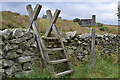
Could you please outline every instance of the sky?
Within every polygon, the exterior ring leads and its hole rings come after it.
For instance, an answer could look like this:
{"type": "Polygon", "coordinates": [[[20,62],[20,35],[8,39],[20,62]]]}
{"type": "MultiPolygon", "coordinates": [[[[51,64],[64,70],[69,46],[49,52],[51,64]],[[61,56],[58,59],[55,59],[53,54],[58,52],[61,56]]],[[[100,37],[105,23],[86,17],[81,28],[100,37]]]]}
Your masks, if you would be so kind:
{"type": "Polygon", "coordinates": [[[17,12],[23,15],[28,15],[26,8],[27,5],[30,4],[31,4],[33,8],[38,4],[42,5],[42,8],[40,12],[38,17],[40,17],[45,14],[46,14],[46,10],[48,10],[48,9],[52,11],[52,14],[54,14],[54,11],[57,9],[61,10],[60,17],[62,17],[62,19],[73,20],[74,18],[87,19],[91,18],[93,16],[91,15],[96,15],[96,22],[100,22],[105,24],[116,25],[118,24],[118,19],[116,13],[117,13],[117,9],[118,3],[113,1],[114,2],[109,1],[105,2],[101,2],[94,1],[90,2],[2,2],[2,9],[1,7],[0,11],[8,11],[17,12]]]}

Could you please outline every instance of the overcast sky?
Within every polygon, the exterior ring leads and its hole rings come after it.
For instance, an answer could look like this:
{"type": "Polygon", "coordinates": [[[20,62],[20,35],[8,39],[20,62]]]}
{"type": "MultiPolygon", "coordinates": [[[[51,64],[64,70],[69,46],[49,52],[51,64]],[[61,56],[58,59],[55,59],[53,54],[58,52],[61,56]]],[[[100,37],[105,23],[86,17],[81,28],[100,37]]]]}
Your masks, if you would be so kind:
{"type": "Polygon", "coordinates": [[[28,15],[27,13],[26,6],[27,4],[31,4],[33,8],[34,8],[36,4],[41,4],[42,6],[41,13],[40,11],[39,17],[40,17],[44,14],[46,14],[46,10],[50,9],[52,12],[53,14],[56,9],[60,9],[61,10],[60,17],[62,17],[62,19],[64,19],[73,20],[73,19],[78,17],[78,18],[82,19],[87,18],[91,18],[91,15],[96,15],[97,19],[97,22],[100,22],[106,24],[117,25],[118,21],[116,13],[117,13],[117,9],[118,3],[116,2],[2,2],[2,11],[8,11],[17,12],[23,15],[28,15]]]}

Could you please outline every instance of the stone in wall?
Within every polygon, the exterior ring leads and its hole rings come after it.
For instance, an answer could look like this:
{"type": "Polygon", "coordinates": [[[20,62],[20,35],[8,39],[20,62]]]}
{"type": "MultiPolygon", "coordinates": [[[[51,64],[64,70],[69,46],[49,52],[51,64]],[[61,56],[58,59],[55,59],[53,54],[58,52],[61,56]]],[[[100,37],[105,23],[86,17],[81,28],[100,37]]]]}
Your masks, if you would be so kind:
{"type": "MultiPolygon", "coordinates": [[[[75,53],[77,53],[77,55],[78,59],[82,61],[86,59],[89,59],[90,58],[91,48],[91,35],[87,33],[86,33],[79,35],[75,34],[75,30],[74,32],[70,32],[66,33],[65,37],[62,38],[63,41],[65,45],[68,50],[68,53],[71,55],[75,53]],[[73,35],[74,33],[74,37],[73,35]]],[[[101,54],[102,55],[107,56],[105,55],[110,56],[110,54],[112,54],[116,51],[118,44],[117,44],[119,40],[120,42],[120,37],[117,36],[119,35],[110,34],[106,34],[102,35],[96,34],[96,36],[95,43],[99,50],[99,51],[101,54]]]]}
{"type": "Polygon", "coordinates": [[[34,64],[33,60],[35,59],[33,58],[37,59],[39,58],[38,55],[39,49],[38,49],[35,37],[35,33],[34,35],[31,29],[23,30],[19,28],[15,28],[11,30],[6,29],[2,31],[0,31],[0,76],[1,74],[3,78],[10,77],[18,77],[22,74],[25,73],[26,75],[32,71],[31,68],[32,70],[32,65],[34,64]],[[37,54],[37,58],[36,57],[37,54]]]}
{"type": "Polygon", "coordinates": [[[27,62],[31,60],[31,57],[29,56],[22,56],[24,57],[20,57],[17,59],[19,63],[23,63],[27,62]]]}

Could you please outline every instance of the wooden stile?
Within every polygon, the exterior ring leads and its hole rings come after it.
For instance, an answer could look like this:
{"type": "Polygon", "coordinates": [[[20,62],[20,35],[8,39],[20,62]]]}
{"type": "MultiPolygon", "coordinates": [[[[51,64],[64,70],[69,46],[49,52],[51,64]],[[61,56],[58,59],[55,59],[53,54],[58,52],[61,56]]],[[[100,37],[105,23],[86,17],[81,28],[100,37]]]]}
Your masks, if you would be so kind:
{"type": "Polygon", "coordinates": [[[60,76],[62,76],[73,72],[72,66],[70,65],[70,61],[65,50],[63,42],[60,37],[60,35],[56,26],[55,23],[60,13],[60,10],[57,9],[54,14],[54,16],[52,16],[52,14],[50,10],[48,10],[46,11],[47,15],[47,16],[49,19],[50,24],[47,30],[46,31],[45,35],[44,36],[42,40],[42,37],[38,34],[40,33],[37,27],[38,27],[37,20],[36,22],[37,18],[37,17],[40,11],[42,6],[38,4],[37,4],[34,11],[33,10],[31,6],[32,5],[27,5],[27,8],[26,6],[30,19],[30,26],[29,24],[28,28],[31,28],[32,25],[32,28],[34,31],[37,38],[37,41],[40,51],[41,54],[45,64],[49,71],[57,78],[60,76]],[[45,44],[44,43],[43,39],[52,40],[50,39],[55,40],[53,39],[58,40],[60,40],[62,47],[60,48],[51,48],[53,49],[46,48],[45,44]],[[49,55],[48,51],[62,51],[63,53],[64,59],[57,60],[51,61],[49,56],[48,53],[49,55]],[[67,62],[67,63],[69,70],[67,71],[62,72],[58,73],[55,72],[53,66],[54,64],[63,63],[63,62],[67,62]],[[49,35],[53,29],[55,37],[49,37],[49,35]]]}

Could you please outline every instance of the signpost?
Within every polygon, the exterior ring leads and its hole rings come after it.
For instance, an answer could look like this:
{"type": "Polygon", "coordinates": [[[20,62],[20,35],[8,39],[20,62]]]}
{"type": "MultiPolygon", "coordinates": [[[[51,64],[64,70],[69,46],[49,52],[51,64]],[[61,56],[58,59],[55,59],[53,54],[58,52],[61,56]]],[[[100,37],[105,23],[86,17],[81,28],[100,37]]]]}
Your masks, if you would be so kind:
{"type": "Polygon", "coordinates": [[[95,23],[96,20],[96,16],[94,15],[92,15],[92,19],[82,19],[78,22],[81,27],[91,27],[90,31],[91,29],[91,39],[92,37],[91,42],[91,65],[92,63],[91,69],[94,71],[95,57],[95,25],[96,21],[95,23]]]}
{"type": "Polygon", "coordinates": [[[92,19],[82,19],[77,23],[82,27],[91,27],[92,25],[92,19]]]}
{"type": "Polygon", "coordinates": [[[91,44],[91,57],[92,69],[94,71],[95,58],[95,15],[92,15],[92,33],[91,31],[92,35],[91,33],[92,38],[91,41],[92,39],[91,44]]]}

